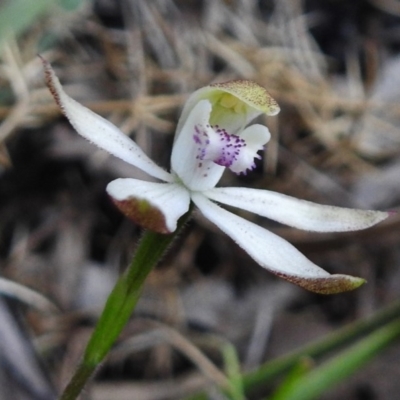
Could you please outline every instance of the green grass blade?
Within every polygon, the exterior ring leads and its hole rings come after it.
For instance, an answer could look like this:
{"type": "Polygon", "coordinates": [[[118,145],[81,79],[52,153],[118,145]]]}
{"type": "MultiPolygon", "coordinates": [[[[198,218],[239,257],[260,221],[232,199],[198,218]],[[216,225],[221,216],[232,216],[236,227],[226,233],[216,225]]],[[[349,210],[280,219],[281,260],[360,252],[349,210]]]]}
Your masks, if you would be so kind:
{"type": "MultiPolygon", "coordinates": [[[[290,382],[290,387],[285,387],[285,400],[311,400],[318,399],[321,394],[359,370],[374,357],[400,337],[400,320],[397,320],[372,333],[367,337],[315,369],[308,374],[290,382]]],[[[272,397],[276,400],[281,400],[282,398],[276,398],[272,397]]]]}
{"type": "Polygon", "coordinates": [[[286,400],[287,396],[291,389],[294,383],[297,382],[304,376],[312,369],[314,365],[313,360],[307,357],[300,359],[299,361],[289,372],[282,383],[272,396],[267,400],[286,400]]]}
{"type": "Polygon", "coordinates": [[[8,2],[0,7],[0,42],[7,38],[10,33],[17,35],[30,26],[34,21],[45,13],[55,4],[56,0],[36,0],[32,1],[22,0],[9,0],[8,2]]]}
{"type": "Polygon", "coordinates": [[[245,374],[244,379],[244,384],[246,392],[251,389],[261,386],[279,376],[289,371],[298,361],[301,357],[308,356],[314,358],[320,358],[349,344],[392,321],[400,317],[400,301],[397,301],[367,318],[355,322],[333,332],[327,335],[322,338],[304,346],[293,352],[273,360],[265,363],[256,370],[245,374]]]}
{"type": "Polygon", "coordinates": [[[245,398],[242,375],[240,369],[240,363],[235,347],[229,343],[225,343],[222,349],[223,358],[224,358],[225,371],[229,381],[230,386],[229,391],[230,395],[233,400],[244,400],[245,398]]]}
{"type": "MultiPolygon", "coordinates": [[[[370,333],[399,318],[400,318],[400,301],[397,301],[380,310],[370,317],[357,321],[333,332],[298,349],[292,352],[265,363],[255,370],[244,374],[243,379],[243,383],[246,394],[254,390],[269,384],[275,379],[290,371],[303,357],[310,357],[314,359],[319,359],[352,343],[370,333]]],[[[190,396],[190,400],[207,400],[206,393],[198,393],[190,396]]]]}

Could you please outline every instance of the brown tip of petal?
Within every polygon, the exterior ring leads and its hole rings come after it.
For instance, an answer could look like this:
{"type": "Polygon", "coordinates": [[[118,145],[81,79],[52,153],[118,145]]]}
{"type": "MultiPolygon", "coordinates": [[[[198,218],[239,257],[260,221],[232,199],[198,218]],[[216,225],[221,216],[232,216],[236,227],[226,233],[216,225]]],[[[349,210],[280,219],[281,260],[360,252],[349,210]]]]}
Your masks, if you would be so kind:
{"type": "Polygon", "coordinates": [[[279,106],[275,100],[270,95],[265,88],[252,81],[246,80],[235,80],[230,82],[212,84],[210,87],[216,88],[233,95],[252,107],[269,115],[276,115],[280,110],[279,106]]]}
{"type": "Polygon", "coordinates": [[[51,66],[50,63],[39,54],[38,56],[42,62],[44,70],[46,84],[50,91],[58,106],[62,109],[63,109],[58,91],[56,86],[57,84],[56,79],[57,81],[57,79],[51,66]]]}
{"type": "Polygon", "coordinates": [[[171,233],[167,227],[165,217],[162,212],[147,201],[142,199],[132,198],[120,201],[113,198],[112,199],[114,203],[120,211],[130,219],[143,228],[162,234],[167,234],[171,233]]]}
{"type": "Polygon", "coordinates": [[[366,282],[364,279],[347,275],[343,275],[339,274],[330,275],[324,278],[307,278],[295,276],[291,276],[279,273],[275,273],[280,277],[305,289],[315,293],[327,295],[332,294],[336,294],[353,290],[361,286],[366,282]]]}

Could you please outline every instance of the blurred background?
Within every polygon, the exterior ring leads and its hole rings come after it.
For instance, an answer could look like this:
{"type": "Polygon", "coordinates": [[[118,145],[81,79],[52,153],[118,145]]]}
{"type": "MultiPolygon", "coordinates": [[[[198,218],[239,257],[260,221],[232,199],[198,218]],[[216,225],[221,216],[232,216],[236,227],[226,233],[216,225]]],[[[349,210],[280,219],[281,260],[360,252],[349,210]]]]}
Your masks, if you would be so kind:
{"type": "MultiPolygon", "coordinates": [[[[265,188],[316,202],[349,207],[397,210],[400,200],[400,3],[395,0],[321,1],[279,0],[0,0],[0,399],[54,399],[74,371],[106,298],[117,277],[129,261],[142,230],[117,212],[104,191],[108,182],[118,177],[144,177],[142,173],[96,148],[77,135],[60,112],[46,88],[38,53],[50,61],[69,95],[116,124],[167,170],[174,131],[184,99],[194,90],[209,83],[240,78],[251,79],[266,87],[283,109],[278,116],[261,119],[269,128],[273,137],[256,169],[245,177],[226,172],[219,185],[265,188]]],[[[221,379],[211,363],[221,367],[221,345],[234,344],[243,371],[254,370],[266,362],[371,314],[397,300],[400,288],[399,216],[365,232],[346,234],[315,234],[288,228],[237,209],[239,214],[284,237],[325,270],[365,277],[369,283],[354,292],[331,296],[314,295],[278,279],[261,268],[218,229],[197,215],[147,282],[143,296],[123,335],[82,398],[97,400],[161,400],[185,398],[206,387],[211,398],[222,398],[214,389],[221,379]]],[[[347,380],[323,395],[322,399],[375,400],[399,398],[400,346],[393,346],[347,380]]],[[[249,398],[267,398],[275,383],[254,392],[249,398]]]]}

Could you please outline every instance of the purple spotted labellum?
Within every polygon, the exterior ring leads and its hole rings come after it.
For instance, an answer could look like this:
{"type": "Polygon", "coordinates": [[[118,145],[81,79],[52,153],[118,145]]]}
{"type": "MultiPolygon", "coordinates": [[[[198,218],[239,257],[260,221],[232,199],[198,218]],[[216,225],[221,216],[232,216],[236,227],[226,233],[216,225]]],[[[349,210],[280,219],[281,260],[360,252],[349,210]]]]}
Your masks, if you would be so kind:
{"type": "Polygon", "coordinates": [[[109,183],[106,190],[120,210],[143,227],[165,234],[175,231],[178,219],[188,211],[191,201],[197,206],[201,213],[229,236],[259,264],[271,272],[289,281],[314,292],[326,294],[337,293],[354,289],[364,283],[363,279],[346,275],[330,274],[310,261],[293,246],[275,234],[220,207],[219,203],[243,209],[296,228],[319,232],[334,232],[353,231],[367,228],[387,218],[389,212],[350,209],[316,204],[270,191],[245,188],[216,187],[226,167],[239,175],[254,168],[254,160],[260,156],[256,153],[270,140],[270,133],[264,125],[250,123],[260,114],[275,115],[279,112],[279,107],[265,89],[250,81],[240,80],[210,85],[194,92],[186,102],[177,126],[171,157],[171,172],[167,172],[156,164],[139,148],[137,144],[108,121],[81,105],[66,94],[50,65],[43,59],[47,84],[57,103],[78,133],[102,149],[147,173],[162,182],[150,182],[134,179],[117,179],[109,183]]]}

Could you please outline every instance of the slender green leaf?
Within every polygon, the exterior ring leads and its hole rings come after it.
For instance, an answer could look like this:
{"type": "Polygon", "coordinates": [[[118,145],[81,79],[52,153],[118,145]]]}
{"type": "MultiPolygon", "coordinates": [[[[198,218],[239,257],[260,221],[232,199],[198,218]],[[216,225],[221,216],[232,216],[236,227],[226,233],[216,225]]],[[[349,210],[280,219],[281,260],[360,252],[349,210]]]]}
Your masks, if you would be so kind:
{"type": "Polygon", "coordinates": [[[0,41],[7,38],[10,33],[17,35],[32,24],[37,19],[50,10],[53,5],[55,4],[56,0],[36,0],[32,1],[28,0],[7,0],[9,1],[0,7],[0,41]]]}
{"type": "Polygon", "coordinates": [[[286,400],[288,395],[292,389],[294,383],[298,381],[309,372],[314,365],[313,361],[308,357],[302,357],[299,361],[292,369],[287,375],[279,387],[272,396],[267,400],[286,400]]]}
{"type": "Polygon", "coordinates": [[[261,386],[279,376],[289,371],[292,366],[297,363],[300,358],[306,356],[318,359],[351,343],[363,336],[392,321],[400,316],[400,301],[397,301],[369,317],[355,322],[333,332],[318,340],[304,346],[293,352],[265,363],[256,370],[248,373],[244,376],[245,391],[261,386]]]}
{"type": "Polygon", "coordinates": [[[400,337],[400,319],[378,330],[371,334],[367,337],[315,369],[308,374],[290,382],[290,386],[286,388],[284,400],[311,400],[318,399],[321,394],[325,392],[336,384],[342,381],[360,369],[374,357],[400,337]]]}
{"type": "Polygon", "coordinates": [[[241,400],[245,399],[242,375],[240,369],[240,362],[235,348],[231,343],[227,343],[223,345],[222,352],[224,360],[225,370],[227,376],[229,381],[230,386],[229,390],[232,400],[241,400]]]}
{"type": "Polygon", "coordinates": [[[72,11],[76,9],[81,6],[81,4],[86,0],[58,0],[60,1],[60,5],[65,9],[69,11],[72,11]]]}
{"type": "MultiPolygon", "coordinates": [[[[303,357],[308,356],[317,360],[354,342],[369,333],[400,317],[400,301],[397,301],[380,310],[370,317],[357,321],[342,328],[320,339],[306,345],[292,352],[265,363],[255,370],[244,374],[243,379],[244,388],[246,393],[269,384],[276,378],[288,372],[303,357]]],[[[206,400],[207,396],[203,393],[200,393],[190,396],[190,400],[206,400]]]]}
{"type": "Polygon", "coordinates": [[[9,0],[0,6],[0,51],[1,49],[1,44],[8,39],[9,35],[17,36],[32,25],[43,16],[52,11],[53,7],[57,5],[69,11],[72,11],[78,8],[85,0],[9,0]]]}

